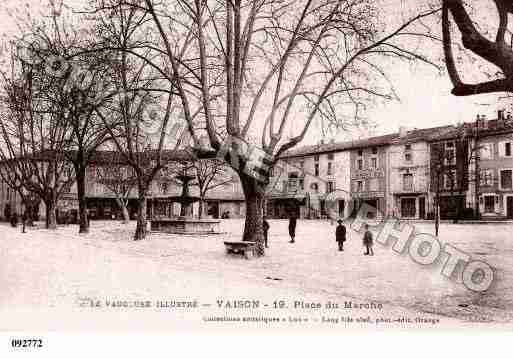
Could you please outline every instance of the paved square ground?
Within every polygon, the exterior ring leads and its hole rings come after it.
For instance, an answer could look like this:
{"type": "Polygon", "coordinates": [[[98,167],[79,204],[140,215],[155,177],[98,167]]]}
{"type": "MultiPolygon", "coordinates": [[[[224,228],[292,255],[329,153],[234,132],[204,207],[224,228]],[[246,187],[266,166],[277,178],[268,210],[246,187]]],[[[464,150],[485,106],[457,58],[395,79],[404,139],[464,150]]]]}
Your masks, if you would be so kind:
{"type": "MultiPolygon", "coordinates": [[[[269,248],[264,258],[247,260],[225,255],[223,240],[239,240],[243,225],[242,220],[222,220],[221,229],[227,234],[211,236],[183,236],[153,233],[146,240],[135,242],[131,240],[136,223],[123,225],[118,222],[91,222],[91,232],[86,235],[77,235],[77,226],[64,226],[53,232],[40,228],[30,229],[27,235],[4,224],[0,224],[0,311],[19,311],[45,308],[74,310],[89,298],[124,298],[137,299],[193,296],[214,302],[219,298],[261,298],[270,304],[274,299],[301,300],[372,302],[381,303],[393,314],[407,313],[440,317],[452,322],[471,324],[504,324],[513,322],[513,224],[441,225],[440,242],[451,244],[478,259],[488,262],[495,270],[495,284],[485,293],[475,293],[440,274],[440,265],[419,266],[407,254],[399,255],[390,249],[377,243],[375,247],[376,256],[363,256],[361,234],[349,230],[344,252],[338,252],[334,236],[335,226],[326,221],[298,220],[296,244],[289,244],[286,220],[270,220],[269,248]]],[[[433,233],[433,223],[414,224],[418,232],[433,233]]]]}

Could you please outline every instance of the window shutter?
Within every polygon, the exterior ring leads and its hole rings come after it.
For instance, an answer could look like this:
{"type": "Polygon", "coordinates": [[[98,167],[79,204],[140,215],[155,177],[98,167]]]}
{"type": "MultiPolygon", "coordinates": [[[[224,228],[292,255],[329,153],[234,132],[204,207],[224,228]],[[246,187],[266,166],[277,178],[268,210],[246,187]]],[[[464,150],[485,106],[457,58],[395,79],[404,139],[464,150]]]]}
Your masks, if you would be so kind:
{"type": "Polygon", "coordinates": [[[505,155],[505,142],[500,142],[499,141],[498,146],[499,157],[504,157],[505,155]]]}
{"type": "Polygon", "coordinates": [[[488,143],[486,143],[482,145],[482,147],[480,151],[480,155],[481,159],[491,159],[492,157],[492,144],[488,143]]]}

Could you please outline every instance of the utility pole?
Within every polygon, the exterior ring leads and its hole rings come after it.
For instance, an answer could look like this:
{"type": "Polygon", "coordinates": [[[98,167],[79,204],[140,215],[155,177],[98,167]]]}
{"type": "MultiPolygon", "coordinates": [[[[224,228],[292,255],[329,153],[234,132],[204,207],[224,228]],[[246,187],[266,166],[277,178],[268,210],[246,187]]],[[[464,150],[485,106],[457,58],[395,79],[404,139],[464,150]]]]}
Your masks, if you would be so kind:
{"type": "Polygon", "coordinates": [[[474,195],[475,207],[475,216],[476,220],[480,220],[479,201],[480,177],[480,168],[479,166],[480,156],[478,143],[479,139],[479,130],[480,116],[477,114],[474,135],[474,148],[475,153],[474,156],[475,174],[474,178],[475,182],[475,191],[474,195]]]}
{"type": "MultiPolygon", "coordinates": [[[[435,198],[435,234],[437,238],[439,234],[440,214],[440,184],[441,180],[440,179],[441,173],[438,169],[436,176],[437,176],[437,186],[435,198]]],[[[436,168],[440,168],[439,164],[436,168]]]]}

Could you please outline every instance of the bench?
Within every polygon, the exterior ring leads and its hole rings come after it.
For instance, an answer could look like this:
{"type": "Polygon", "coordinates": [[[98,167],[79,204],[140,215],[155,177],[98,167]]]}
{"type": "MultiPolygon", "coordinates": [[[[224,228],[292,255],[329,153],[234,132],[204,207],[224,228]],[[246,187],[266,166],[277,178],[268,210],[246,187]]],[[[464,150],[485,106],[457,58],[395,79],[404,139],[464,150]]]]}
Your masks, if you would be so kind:
{"type": "Polygon", "coordinates": [[[249,259],[248,253],[250,252],[254,253],[256,249],[256,242],[242,241],[225,241],[224,244],[226,248],[226,253],[229,254],[241,254],[247,259],[249,259]]]}

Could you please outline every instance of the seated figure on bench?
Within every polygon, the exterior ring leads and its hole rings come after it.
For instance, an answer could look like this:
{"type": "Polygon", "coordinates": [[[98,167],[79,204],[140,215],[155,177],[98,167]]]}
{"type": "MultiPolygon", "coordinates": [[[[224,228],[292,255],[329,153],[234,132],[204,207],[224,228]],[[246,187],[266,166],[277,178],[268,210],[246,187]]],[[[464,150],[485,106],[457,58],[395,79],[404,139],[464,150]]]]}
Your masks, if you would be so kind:
{"type": "Polygon", "coordinates": [[[246,258],[248,259],[248,252],[252,251],[254,254],[256,242],[249,242],[241,241],[239,242],[224,242],[226,249],[227,254],[241,254],[246,258]]]}

